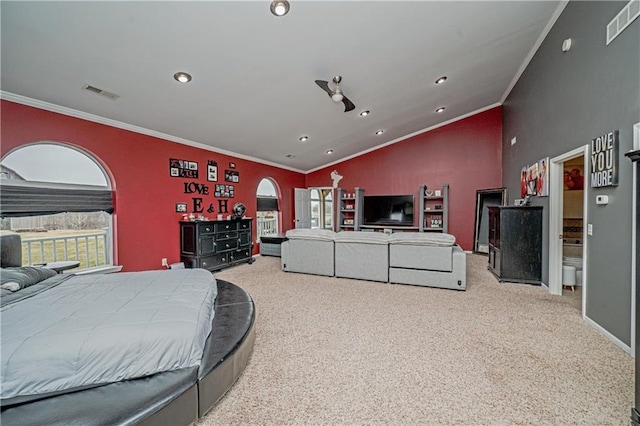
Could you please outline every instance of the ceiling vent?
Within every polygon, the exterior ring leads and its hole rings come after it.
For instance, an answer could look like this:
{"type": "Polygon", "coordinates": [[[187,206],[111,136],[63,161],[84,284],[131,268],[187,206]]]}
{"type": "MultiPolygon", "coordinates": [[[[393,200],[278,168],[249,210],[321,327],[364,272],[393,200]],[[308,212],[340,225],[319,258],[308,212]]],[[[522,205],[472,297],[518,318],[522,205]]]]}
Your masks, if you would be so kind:
{"type": "Polygon", "coordinates": [[[608,45],[626,28],[640,15],[640,0],[631,0],[607,26],[606,33],[606,44],[608,45]]]}
{"type": "Polygon", "coordinates": [[[118,95],[93,86],[87,84],[83,86],[83,90],[85,90],[105,97],[109,99],[114,100],[118,99],[120,96],[118,95]]]}

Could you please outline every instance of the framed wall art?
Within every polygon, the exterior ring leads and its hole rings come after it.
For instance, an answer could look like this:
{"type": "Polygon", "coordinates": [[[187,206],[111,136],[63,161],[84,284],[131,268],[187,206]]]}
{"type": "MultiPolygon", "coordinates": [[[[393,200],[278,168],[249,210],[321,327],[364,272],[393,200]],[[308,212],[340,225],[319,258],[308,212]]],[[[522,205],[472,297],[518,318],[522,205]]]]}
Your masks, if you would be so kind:
{"type": "Polygon", "coordinates": [[[189,178],[198,179],[198,163],[193,161],[170,158],[169,160],[170,172],[170,176],[173,177],[189,178]]]}
{"type": "Polygon", "coordinates": [[[537,174],[537,196],[545,197],[549,195],[549,183],[548,181],[549,171],[548,167],[549,159],[550,158],[546,157],[538,161],[537,174]]]}
{"type": "Polygon", "coordinates": [[[209,160],[207,166],[207,180],[209,181],[216,182],[218,179],[218,169],[217,164],[215,161],[209,160]]]}
{"type": "Polygon", "coordinates": [[[238,183],[239,181],[239,171],[225,170],[225,181],[227,182],[231,182],[238,183]]]}

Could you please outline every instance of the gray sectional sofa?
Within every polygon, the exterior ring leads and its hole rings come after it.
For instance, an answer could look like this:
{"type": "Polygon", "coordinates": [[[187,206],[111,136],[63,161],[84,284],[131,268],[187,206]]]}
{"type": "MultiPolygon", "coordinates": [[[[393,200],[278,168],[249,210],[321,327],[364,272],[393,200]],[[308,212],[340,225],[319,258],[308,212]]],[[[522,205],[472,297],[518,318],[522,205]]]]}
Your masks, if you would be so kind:
{"type": "Polygon", "coordinates": [[[466,254],[455,242],[455,237],[449,234],[433,233],[400,232],[389,235],[383,233],[365,232],[335,232],[327,230],[307,229],[294,229],[285,233],[288,240],[282,243],[282,267],[284,271],[376,281],[462,290],[466,290],[466,254]]]}

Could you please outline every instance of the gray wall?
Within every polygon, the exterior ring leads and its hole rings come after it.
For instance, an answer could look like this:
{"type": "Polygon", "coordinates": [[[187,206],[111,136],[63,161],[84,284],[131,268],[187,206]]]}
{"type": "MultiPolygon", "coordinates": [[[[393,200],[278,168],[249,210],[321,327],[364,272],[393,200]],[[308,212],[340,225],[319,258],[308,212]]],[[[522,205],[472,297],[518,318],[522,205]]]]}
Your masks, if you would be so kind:
{"type": "MultiPolygon", "coordinates": [[[[631,278],[632,164],[623,154],[633,148],[633,125],[640,121],[640,19],[636,20],[610,44],[606,46],[606,26],[628,2],[613,1],[571,1],[564,10],[505,102],[503,109],[503,185],[507,187],[509,194],[519,194],[520,168],[547,156],[552,158],[589,143],[594,138],[616,129],[620,131],[619,182],[617,187],[591,188],[588,199],[589,211],[588,223],[593,224],[593,236],[588,237],[588,262],[586,315],[627,345],[631,345],[631,278]],[[611,202],[605,206],[595,206],[595,195],[608,194],[611,202]],[[561,49],[562,41],[569,37],[574,42],[569,52],[563,53],[561,49]],[[510,142],[515,135],[518,143],[511,147],[510,142]]],[[[532,204],[544,206],[544,224],[543,281],[548,284],[548,249],[549,199],[545,197],[533,197],[532,204]]],[[[585,161],[585,186],[588,185],[588,165],[585,161]]]]}

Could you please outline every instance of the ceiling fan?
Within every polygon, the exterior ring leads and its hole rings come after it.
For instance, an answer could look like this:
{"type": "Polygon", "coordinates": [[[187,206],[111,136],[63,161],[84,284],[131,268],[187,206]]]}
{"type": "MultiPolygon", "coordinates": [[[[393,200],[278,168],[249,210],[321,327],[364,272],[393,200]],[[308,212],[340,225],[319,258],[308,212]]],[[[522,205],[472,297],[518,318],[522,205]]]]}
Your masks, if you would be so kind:
{"type": "Polygon", "coordinates": [[[315,80],[315,83],[325,91],[326,91],[333,101],[337,103],[342,101],[345,106],[345,112],[355,109],[355,105],[343,94],[341,89],[340,84],[342,77],[338,75],[333,78],[333,83],[335,84],[335,88],[332,90],[329,86],[329,82],[322,80],[315,80]]]}

